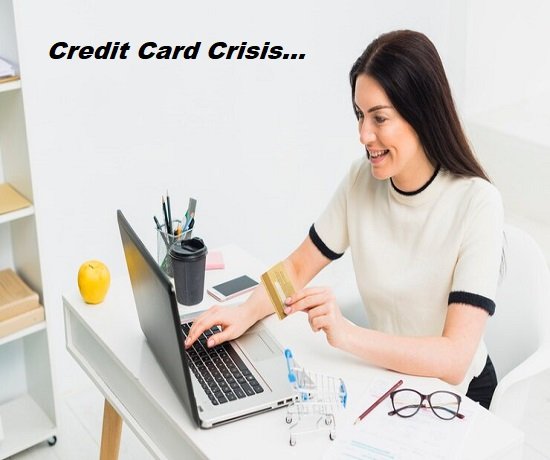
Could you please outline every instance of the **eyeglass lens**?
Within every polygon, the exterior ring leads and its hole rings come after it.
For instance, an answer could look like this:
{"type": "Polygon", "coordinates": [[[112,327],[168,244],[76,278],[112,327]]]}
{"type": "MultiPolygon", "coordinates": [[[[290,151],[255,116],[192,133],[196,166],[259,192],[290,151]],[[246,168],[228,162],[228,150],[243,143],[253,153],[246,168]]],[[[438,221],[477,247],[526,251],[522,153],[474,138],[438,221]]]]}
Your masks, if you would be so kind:
{"type": "Polygon", "coordinates": [[[454,418],[458,414],[460,401],[456,394],[444,391],[433,392],[429,397],[429,401],[432,409],[435,414],[441,418],[446,419],[450,419],[454,418]]]}
{"type": "Polygon", "coordinates": [[[404,417],[409,417],[415,414],[422,406],[422,398],[420,394],[415,391],[409,390],[400,390],[395,392],[392,396],[393,396],[392,401],[394,409],[399,416],[404,417]]]}

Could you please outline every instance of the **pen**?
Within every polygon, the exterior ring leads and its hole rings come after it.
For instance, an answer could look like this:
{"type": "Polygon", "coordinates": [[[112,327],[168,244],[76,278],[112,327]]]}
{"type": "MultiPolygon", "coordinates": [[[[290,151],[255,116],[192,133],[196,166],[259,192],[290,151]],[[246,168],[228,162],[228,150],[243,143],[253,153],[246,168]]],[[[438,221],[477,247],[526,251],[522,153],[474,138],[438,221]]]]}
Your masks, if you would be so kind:
{"type": "Polygon", "coordinates": [[[185,214],[185,223],[183,231],[189,230],[188,229],[191,221],[194,217],[195,213],[197,200],[193,198],[190,198],[189,201],[188,208],[185,214]]]}
{"type": "Polygon", "coordinates": [[[184,239],[189,239],[191,234],[191,230],[193,229],[195,221],[194,217],[192,217],[189,222],[188,227],[187,225],[185,236],[184,234],[184,239]]]}
{"type": "Polygon", "coordinates": [[[157,216],[153,216],[154,221],[158,230],[161,231],[162,229],[160,224],[157,218],[155,217],[157,216]]]}
{"type": "Polygon", "coordinates": [[[164,198],[163,196],[162,199],[162,207],[165,221],[166,231],[169,236],[173,235],[172,234],[172,230],[169,224],[169,222],[166,205],[164,198]]]}
{"type": "Polygon", "coordinates": [[[169,244],[165,236],[161,226],[156,216],[153,216],[157,229],[160,233],[163,240],[167,248],[169,247],[169,244]]]}
{"type": "Polygon", "coordinates": [[[168,192],[168,190],[167,189],[166,201],[167,213],[168,217],[168,221],[170,229],[170,233],[172,233],[172,218],[171,211],[170,200],[168,192]]]}
{"type": "Polygon", "coordinates": [[[191,212],[187,218],[186,219],[184,226],[184,231],[185,231],[191,228],[191,222],[194,221],[194,212],[191,212]]]}
{"type": "Polygon", "coordinates": [[[397,388],[403,383],[403,380],[399,380],[399,381],[395,383],[392,387],[381,396],[369,407],[355,420],[354,425],[361,421],[364,417],[365,417],[373,410],[397,388]]]}

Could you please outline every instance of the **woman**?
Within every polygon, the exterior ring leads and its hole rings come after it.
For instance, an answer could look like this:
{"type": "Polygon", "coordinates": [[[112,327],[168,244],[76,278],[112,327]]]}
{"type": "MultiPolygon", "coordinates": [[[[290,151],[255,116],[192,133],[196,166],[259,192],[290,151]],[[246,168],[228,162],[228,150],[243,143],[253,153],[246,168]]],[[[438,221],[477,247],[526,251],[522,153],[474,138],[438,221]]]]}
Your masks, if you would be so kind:
{"type": "MultiPolygon", "coordinates": [[[[310,229],[308,238],[283,262],[298,292],[286,300],[286,313],[306,312],[313,331],[323,331],[331,345],[359,356],[369,363],[403,373],[440,378],[464,391],[473,399],[488,407],[496,384],[496,376],[482,339],[487,318],[495,312],[494,302],[502,251],[502,206],[500,196],[474,157],[459,122],[441,60],[433,44],[423,34],[411,31],[395,31],[376,38],[355,62],[350,73],[353,106],[359,122],[359,136],[367,156],[353,164],[325,211],[310,229]],[[362,328],[344,318],[329,288],[320,287],[303,288],[321,270],[350,247],[359,290],[366,309],[370,328],[362,328]]],[[[208,347],[239,336],[257,321],[271,313],[272,308],[263,287],[258,287],[244,304],[236,308],[213,307],[197,319],[189,335],[188,346],[208,327],[221,324],[223,331],[209,338],[208,347]]]]}

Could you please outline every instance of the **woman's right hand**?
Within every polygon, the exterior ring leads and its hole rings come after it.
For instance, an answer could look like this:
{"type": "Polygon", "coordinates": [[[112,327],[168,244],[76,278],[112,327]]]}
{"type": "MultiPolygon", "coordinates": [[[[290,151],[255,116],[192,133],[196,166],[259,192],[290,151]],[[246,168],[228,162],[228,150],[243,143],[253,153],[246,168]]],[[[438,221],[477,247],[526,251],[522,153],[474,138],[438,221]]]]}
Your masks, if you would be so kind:
{"type": "Polygon", "coordinates": [[[215,326],[220,326],[222,330],[219,332],[210,336],[206,344],[210,348],[240,336],[252,326],[258,320],[244,304],[243,305],[227,307],[228,306],[214,305],[195,319],[185,341],[185,347],[188,348],[199,338],[204,331],[215,326]]]}

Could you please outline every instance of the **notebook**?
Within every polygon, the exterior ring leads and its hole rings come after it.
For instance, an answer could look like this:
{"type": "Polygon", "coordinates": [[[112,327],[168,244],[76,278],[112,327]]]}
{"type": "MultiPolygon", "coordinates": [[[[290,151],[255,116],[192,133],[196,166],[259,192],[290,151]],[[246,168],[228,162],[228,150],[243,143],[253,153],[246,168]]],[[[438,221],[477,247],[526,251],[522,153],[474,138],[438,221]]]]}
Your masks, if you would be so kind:
{"type": "Polygon", "coordinates": [[[294,400],[293,390],[288,380],[283,348],[264,325],[256,325],[240,338],[211,349],[205,346],[206,338],[218,330],[206,331],[193,347],[185,351],[184,340],[193,317],[186,318],[182,325],[172,283],[158,266],[122,213],[119,209],[117,215],[122,242],[140,324],[149,346],[189,415],[199,427],[208,428],[287,405],[294,400]]]}

